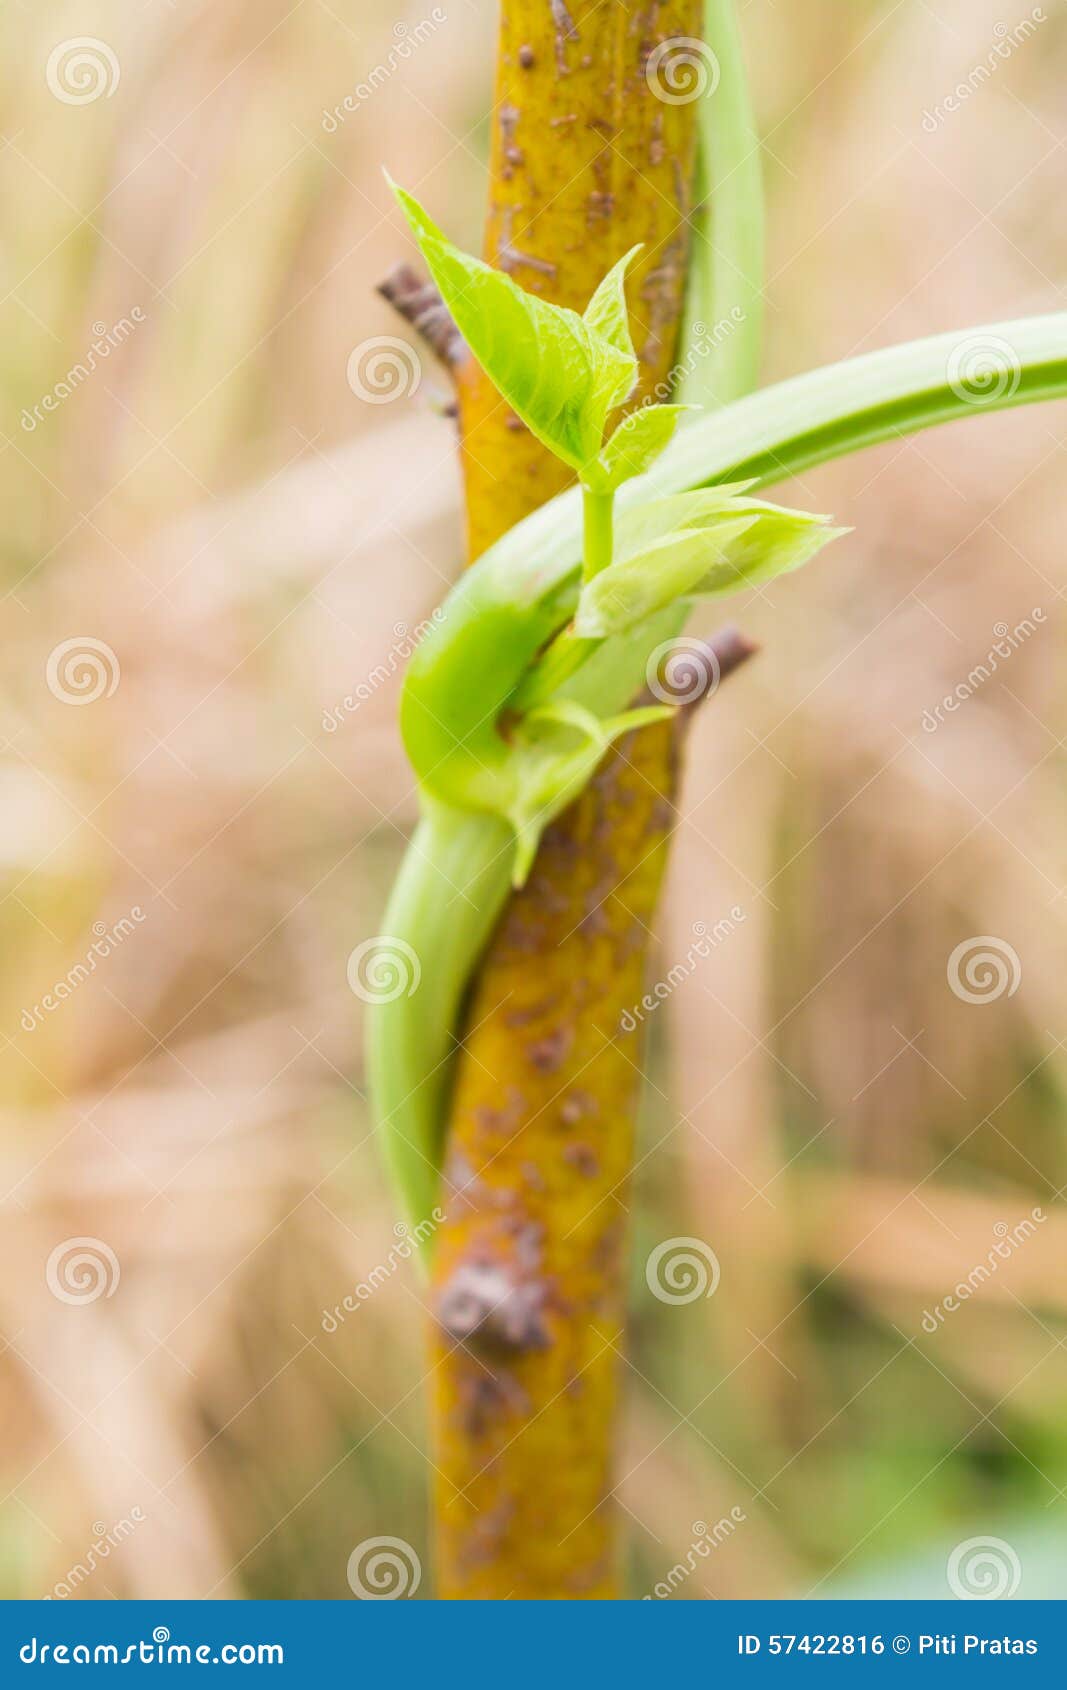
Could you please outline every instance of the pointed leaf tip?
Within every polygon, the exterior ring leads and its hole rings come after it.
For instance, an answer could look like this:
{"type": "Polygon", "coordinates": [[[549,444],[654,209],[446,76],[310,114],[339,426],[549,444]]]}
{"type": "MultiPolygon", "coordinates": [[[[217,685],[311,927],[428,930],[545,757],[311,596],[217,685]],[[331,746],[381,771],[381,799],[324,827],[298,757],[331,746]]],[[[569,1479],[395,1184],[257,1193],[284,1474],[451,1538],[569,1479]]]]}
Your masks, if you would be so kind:
{"type": "Polygon", "coordinates": [[[394,190],[445,304],[472,353],[504,399],[539,440],[577,472],[594,458],[602,443],[607,417],[632,388],[637,368],[626,320],[620,266],[616,266],[594,295],[592,320],[523,291],[512,278],[453,246],[411,193],[397,186],[394,190]]]}

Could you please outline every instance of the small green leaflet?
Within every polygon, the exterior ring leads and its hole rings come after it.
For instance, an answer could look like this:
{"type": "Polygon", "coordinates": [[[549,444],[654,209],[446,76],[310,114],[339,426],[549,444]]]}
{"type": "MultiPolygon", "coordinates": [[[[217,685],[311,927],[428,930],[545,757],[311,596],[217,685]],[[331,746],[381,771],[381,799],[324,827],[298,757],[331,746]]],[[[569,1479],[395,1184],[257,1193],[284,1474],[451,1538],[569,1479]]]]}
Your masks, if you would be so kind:
{"type": "Polygon", "coordinates": [[[677,532],[655,542],[651,547],[600,572],[583,586],[573,626],[575,636],[588,639],[605,638],[634,626],[679,599],[690,596],[712,567],[730,568],[731,546],[757,522],[756,516],[722,516],[717,526],[677,532]]]}
{"type": "Polygon", "coordinates": [[[583,585],[572,629],[577,638],[598,639],[623,632],[679,599],[713,597],[772,579],[808,561],[821,547],[848,530],[830,528],[826,518],[771,505],[728,489],[711,489],[655,501],[633,513],[620,534],[614,563],[583,585]]]}
{"type": "Polygon", "coordinates": [[[559,700],[528,713],[516,730],[515,749],[516,796],[508,817],[517,834],[512,884],[520,888],[528,877],[544,827],[585,789],[609,745],[626,733],[674,715],[674,707],[660,705],[637,708],[603,719],[573,700],[559,700]]]}
{"type": "Polygon", "coordinates": [[[807,562],[827,544],[852,531],[847,527],[831,527],[827,517],[812,516],[808,513],[764,506],[758,521],[742,535],[723,560],[711,560],[707,573],[692,589],[693,598],[719,597],[745,587],[761,584],[798,568],[807,562]]]}
{"type": "Polygon", "coordinates": [[[692,406],[666,405],[644,405],[621,421],[600,452],[594,465],[588,466],[582,482],[596,492],[614,491],[625,481],[644,472],[668,445],[674,434],[680,416],[692,406]]]}
{"type": "MultiPolygon", "coordinates": [[[[724,514],[737,514],[739,497],[748,492],[750,483],[732,483],[658,498],[626,510],[617,522],[615,556],[616,561],[626,559],[672,533],[685,529],[696,529],[715,522],[724,514]]],[[[758,508],[762,508],[758,501],[752,501],[758,508]]]]}
{"type": "Polygon", "coordinates": [[[625,297],[625,277],[640,248],[635,246],[617,262],[598,285],[583,315],[528,294],[506,275],[454,247],[411,194],[390,182],[450,313],[474,355],[508,404],[544,445],[576,471],[588,491],[612,494],[623,482],[646,471],[671,440],[684,406],[646,404],[622,421],[605,444],[604,433],[608,417],[630,396],[638,375],[638,362],[632,341],[625,297]]]}
{"type": "Polygon", "coordinates": [[[592,319],[529,295],[507,276],[454,247],[410,194],[391,184],[449,312],[471,350],[507,403],[541,442],[578,473],[599,453],[608,414],[626,398],[636,380],[637,364],[625,319],[623,279],[633,251],[620,261],[599,286],[590,304],[592,319]]]}
{"type": "MultiPolygon", "coordinates": [[[[516,883],[526,878],[543,827],[586,785],[607,748],[622,732],[670,714],[669,706],[614,714],[626,695],[599,709],[560,692],[581,685],[583,671],[607,650],[637,642],[629,655],[636,664],[660,614],[686,599],[715,595],[769,579],[804,562],[837,533],[823,518],[777,508],[748,496],[748,484],[697,489],[628,509],[613,532],[612,500],[621,483],[644,474],[669,444],[684,406],[646,404],[624,419],[605,442],[606,422],[633,390],[638,368],[626,309],[625,278],[637,247],[618,261],[596,289],[583,316],[526,293],[507,276],[456,249],[411,195],[392,185],[449,312],[489,379],[534,435],[576,472],[585,490],[584,578],[575,600],[556,583],[558,620],[545,617],[508,694],[496,703],[509,721],[499,740],[492,737],[495,710],[478,709],[471,728],[489,735],[482,766],[465,768],[457,790],[476,808],[483,803],[510,822],[516,832],[516,883]]],[[[456,697],[450,697],[441,719],[455,714],[456,697]]]]}
{"type": "Polygon", "coordinates": [[[583,320],[589,328],[612,346],[636,368],[636,356],[630,332],[628,314],[625,297],[625,278],[631,264],[641,250],[640,245],[634,245],[607,273],[595,290],[583,315],[583,320]]]}

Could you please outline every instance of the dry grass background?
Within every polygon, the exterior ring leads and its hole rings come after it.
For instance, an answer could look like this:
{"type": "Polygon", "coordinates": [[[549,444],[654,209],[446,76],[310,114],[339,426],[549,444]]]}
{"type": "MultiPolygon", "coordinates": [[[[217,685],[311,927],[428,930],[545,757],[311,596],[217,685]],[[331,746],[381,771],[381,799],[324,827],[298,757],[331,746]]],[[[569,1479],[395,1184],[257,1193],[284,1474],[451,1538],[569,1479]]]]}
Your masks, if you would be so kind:
{"type": "MultiPolygon", "coordinates": [[[[414,807],[393,724],[395,680],[328,734],[322,720],[436,603],[459,558],[455,464],[433,370],[414,401],[371,407],[347,386],[348,353],[366,337],[399,332],[372,287],[406,245],[379,178],[383,161],[464,241],[477,242],[495,15],[489,0],[445,0],[446,21],[331,135],[320,118],[392,51],[395,21],[430,14],[338,0],[95,0],[4,8],[0,170],[4,533],[2,1117],[0,1575],[7,1595],[42,1595],[133,1509],[136,1528],[78,1588],[82,1596],[345,1596],[351,1547],[381,1533],[425,1546],[419,1285],[402,1270],[332,1336],[320,1318],[390,1253],[393,1217],[369,1135],[348,953],[375,925],[414,807]],[[51,95],[44,68],[57,41],[90,33],[111,45],[122,71],[114,96],[76,107],[51,95]],[[122,1270],[114,1295],[74,1307],[49,1292],[44,1265],[58,1242],[83,1235],[107,1242],[122,1270]],[[48,690],[45,665],[57,643],[89,636],[113,648],[122,676],[113,694],[76,709],[48,690]],[[121,349],[30,432],[19,418],[135,306],[143,316],[121,349]],[[135,907],[145,919],[70,997],[28,1032],[23,1013],[135,907]]],[[[746,920],[655,1017],[644,1156],[634,1192],[635,1288],[622,1499],[632,1515],[633,1590],[648,1590],[709,1522],[739,1507],[747,1519],[678,1591],[683,1597],[825,1592],[926,1553],[941,1595],[945,1545],[992,1532],[1017,1547],[1027,1593],[1040,1594],[1037,1542],[1063,1525],[1067,1464],[1065,1010],[1063,408],[976,421],[818,473],[788,491],[857,528],[806,572],[736,606],[765,653],[709,707],[694,737],[656,971],[686,956],[693,924],[743,906],[746,920]],[[655,1242],[688,1233],[712,1242],[723,1267],[718,1295],[680,1308],[650,1298],[641,1265],[655,1242]],[[1019,992],[978,1008],[948,991],[946,959],[963,938],[994,934],[1022,959],[1019,992]],[[965,1308],[927,1335],[921,1317],[1037,1203],[1050,1218],[965,1308]],[[936,734],[921,720],[1011,626],[1039,607],[1048,620],[936,734]]],[[[921,120],[1019,18],[986,0],[752,1],[743,8],[765,133],[772,214],[769,372],[775,376],[909,335],[1063,305],[1067,30],[1061,8],[932,134],[921,120]]]]}

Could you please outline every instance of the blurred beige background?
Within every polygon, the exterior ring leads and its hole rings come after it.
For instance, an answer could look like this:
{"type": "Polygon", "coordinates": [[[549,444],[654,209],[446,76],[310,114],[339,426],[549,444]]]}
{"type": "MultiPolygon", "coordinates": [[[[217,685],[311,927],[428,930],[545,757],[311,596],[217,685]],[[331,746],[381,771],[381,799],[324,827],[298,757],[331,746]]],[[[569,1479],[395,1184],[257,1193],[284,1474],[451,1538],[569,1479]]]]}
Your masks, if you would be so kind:
{"type": "MultiPolygon", "coordinates": [[[[426,363],[415,391],[381,404],[367,341],[405,338],[373,285],[410,246],[386,200],[381,165],[419,192],[457,240],[478,244],[496,9],[485,0],[413,8],[328,0],[94,0],[2,12],[0,355],[3,366],[2,1000],[0,1577],[5,1595],[349,1597],[348,1556],[364,1539],[392,1534],[426,1561],[420,1286],[403,1265],[332,1333],[322,1319],[394,1249],[393,1212],[369,1136],[349,951],[373,933],[415,809],[393,722],[403,656],[460,563],[457,482],[443,376],[426,363]]],[[[974,420],[810,476],[787,493],[856,527],[809,570],[735,606],[765,651],[706,711],[695,733],[655,971],[685,959],[695,923],[745,916],[654,1017],[643,1156],[634,1193],[634,1319],[620,1497],[629,1513],[633,1589],[689,1597],[947,1590],[953,1549],[989,1537],[1021,1596],[1054,1590],[1067,1496],[1067,1325],[1064,682],[1063,407],[974,420]],[[708,1240],[722,1265],[715,1297],[664,1307],[644,1284],[648,1250],[676,1235],[708,1240]],[[1004,971],[967,1001],[948,982],[956,947],[988,936],[1004,971]],[[1004,1239],[994,1268],[951,1313],[931,1313],[1004,1239]],[[691,1547],[727,1515],[737,1523],[705,1557],[691,1547]],[[926,717],[963,683],[960,709],[926,717]]],[[[768,376],[943,328],[1064,307],[1067,25],[1062,6],[1009,11],[989,0],[750,0],[742,7],[765,143],[771,207],[768,376]]]]}

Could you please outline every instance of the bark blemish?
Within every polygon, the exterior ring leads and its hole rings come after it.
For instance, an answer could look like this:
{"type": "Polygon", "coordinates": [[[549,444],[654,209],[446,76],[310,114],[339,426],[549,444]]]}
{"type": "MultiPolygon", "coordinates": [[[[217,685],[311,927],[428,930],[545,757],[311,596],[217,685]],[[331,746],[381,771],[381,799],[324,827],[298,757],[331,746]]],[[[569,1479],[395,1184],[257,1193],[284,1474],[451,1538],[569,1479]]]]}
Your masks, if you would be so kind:
{"type": "Polygon", "coordinates": [[[653,168],[660,166],[666,155],[666,150],[663,135],[663,116],[661,112],[654,118],[649,141],[649,161],[653,168]]]}
{"type": "MultiPolygon", "coordinates": [[[[461,1396],[460,1413],[465,1434],[479,1444],[506,1416],[518,1416],[526,1411],[526,1396],[506,1374],[498,1376],[480,1370],[466,1386],[461,1396]]],[[[495,1526],[493,1515],[479,1517],[467,1557],[469,1561],[490,1560],[495,1556],[500,1529],[495,1526]]]]}
{"type": "Polygon", "coordinates": [[[561,76],[569,74],[569,68],[566,61],[565,45],[568,41],[572,42],[580,40],[579,32],[564,0],[549,0],[551,13],[555,28],[554,42],[557,71],[561,76]]]}
{"type": "Polygon", "coordinates": [[[551,262],[521,251],[508,242],[502,244],[499,250],[500,268],[510,274],[515,270],[524,267],[546,276],[555,276],[558,267],[551,262]]]}
{"type": "Polygon", "coordinates": [[[514,208],[508,205],[504,212],[498,246],[498,267],[510,275],[517,268],[525,267],[548,277],[555,277],[558,267],[552,262],[530,254],[524,253],[514,246],[511,239],[511,234],[514,218],[514,208]]]}
{"type": "MultiPolygon", "coordinates": [[[[610,916],[604,905],[600,888],[595,888],[590,894],[591,906],[579,924],[580,931],[588,937],[611,932],[612,922],[610,916]]],[[[615,882],[613,878],[606,883],[609,889],[615,882]]]]}
{"type": "Polygon", "coordinates": [[[519,1087],[509,1086],[502,1105],[485,1103],[478,1106],[476,1113],[477,1123],[485,1134],[493,1137],[500,1136],[509,1137],[522,1122],[528,1102],[519,1087]]]}
{"type": "Polygon", "coordinates": [[[561,1104],[559,1112],[561,1120],[566,1127],[572,1127],[588,1116],[598,1114],[597,1100],[588,1092],[575,1088],[566,1096],[561,1104]]]}
{"type": "Polygon", "coordinates": [[[541,1169],[537,1163],[531,1159],[527,1159],[521,1166],[522,1179],[526,1190],[541,1194],[546,1190],[546,1182],[541,1169]]]}
{"type": "Polygon", "coordinates": [[[564,1159],[584,1178],[594,1178],[600,1171],[600,1159],[592,1147],[583,1142],[567,1144],[563,1151],[564,1159]]]}
{"type": "Polygon", "coordinates": [[[558,1028],[527,1047],[526,1055],[532,1066],[540,1073],[554,1073],[561,1067],[573,1044],[575,1035],[573,1025],[558,1028]]]}
{"type": "Polygon", "coordinates": [[[546,1347],[550,1341],[543,1317],[547,1288],[537,1280],[519,1280],[511,1267],[491,1262],[469,1262],[460,1265],[442,1288],[437,1298],[437,1316],[440,1326],[452,1339],[517,1354],[546,1347]]]}
{"type": "Polygon", "coordinates": [[[550,1012],[554,1005],[556,999],[546,997],[519,1008],[506,1011],[504,1015],[504,1024],[509,1027],[522,1027],[542,1018],[550,1012]]]}

